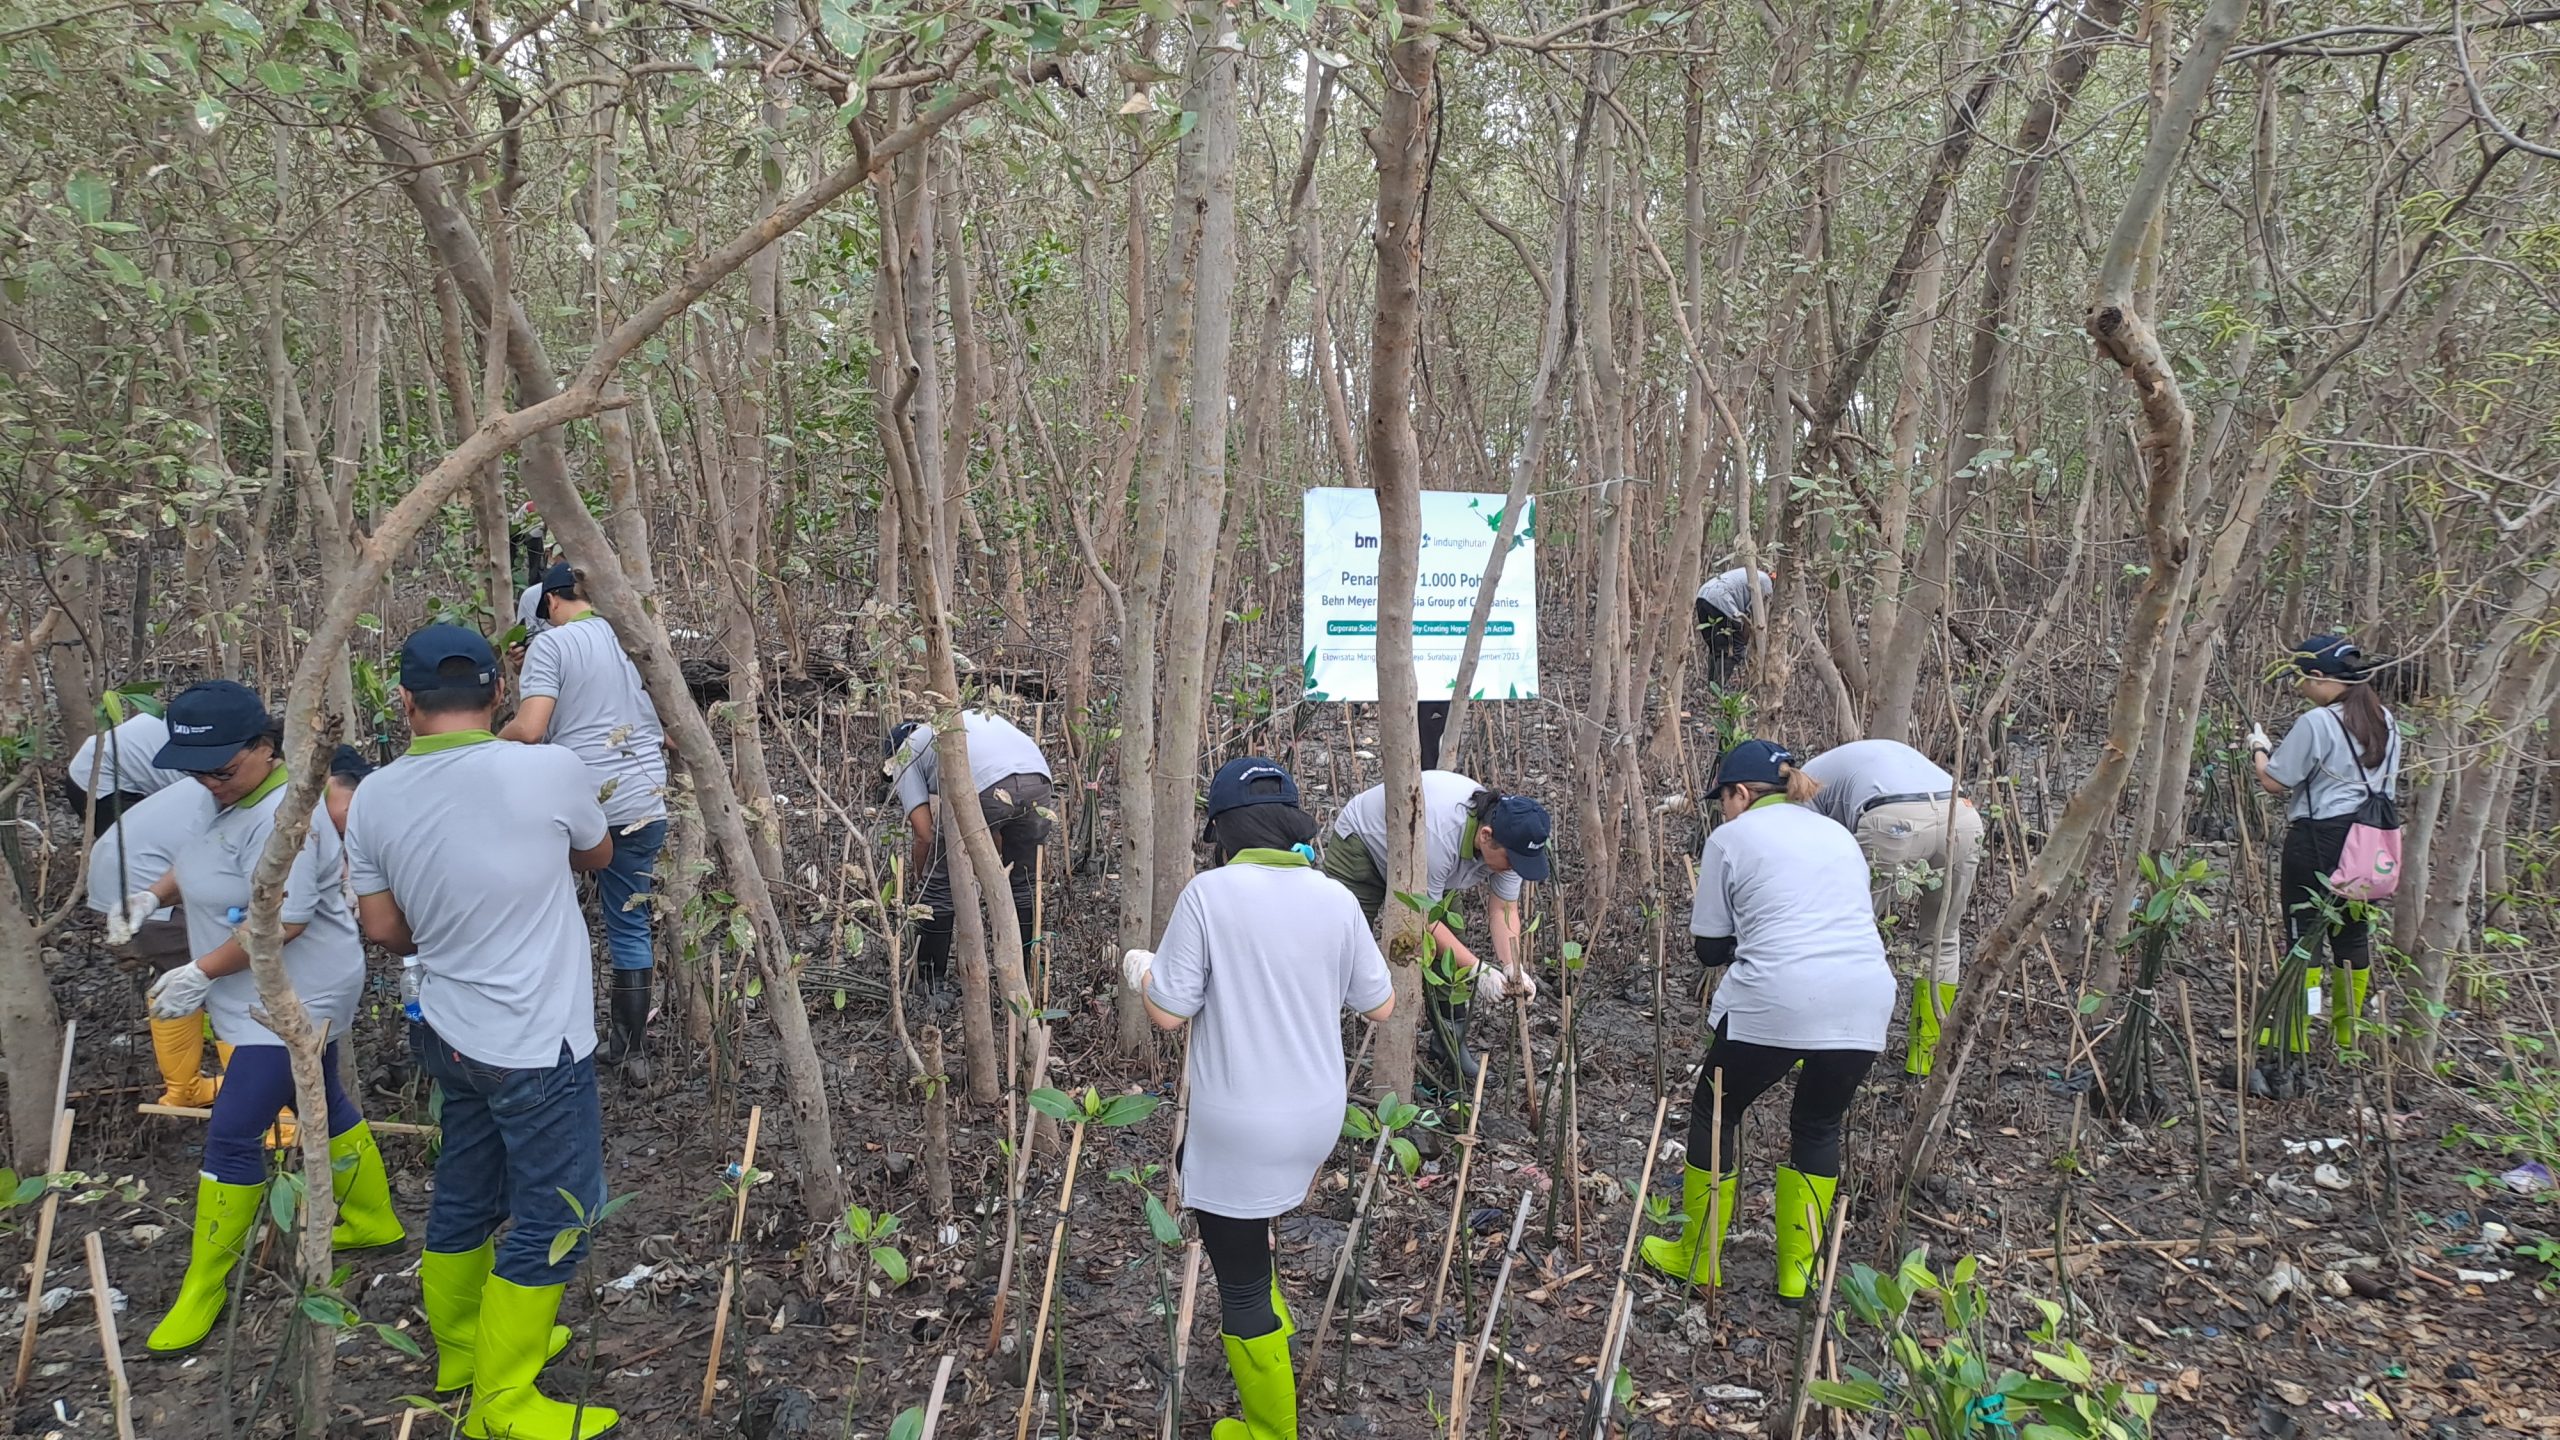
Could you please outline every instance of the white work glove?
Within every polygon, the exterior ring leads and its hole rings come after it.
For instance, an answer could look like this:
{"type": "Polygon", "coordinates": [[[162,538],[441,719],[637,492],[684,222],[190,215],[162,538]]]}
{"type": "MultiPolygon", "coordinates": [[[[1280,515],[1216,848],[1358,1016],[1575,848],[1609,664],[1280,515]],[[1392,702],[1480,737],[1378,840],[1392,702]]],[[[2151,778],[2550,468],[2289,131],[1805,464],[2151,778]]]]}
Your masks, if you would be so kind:
{"type": "Polygon", "coordinates": [[[155,1019],[170,1020],[182,1019],[202,1010],[214,978],[206,974],[197,963],[191,961],[165,973],[153,984],[148,993],[150,1013],[155,1019]]]}
{"type": "Polygon", "coordinates": [[[1130,949],[1125,952],[1122,964],[1122,970],[1125,987],[1132,992],[1143,993],[1155,957],[1153,952],[1139,949],[1130,949]]]}
{"type": "MultiPolygon", "coordinates": [[[[1477,994],[1490,1001],[1499,1002],[1510,994],[1515,982],[1497,965],[1481,963],[1473,969],[1477,994]]],[[[1533,977],[1523,971],[1515,981],[1524,1000],[1535,1000],[1537,993],[1537,987],[1533,977]]]]}
{"type": "Polygon", "coordinates": [[[147,890],[129,894],[107,918],[106,937],[111,945],[121,945],[130,942],[143,924],[164,907],[156,895],[147,890]]]}
{"type": "Polygon", "coordinates": [[[2273,744],[2262,724],[2254,723],[2246,740],[2253,751],[2268,752],[2272,750],[2273,744]]]}

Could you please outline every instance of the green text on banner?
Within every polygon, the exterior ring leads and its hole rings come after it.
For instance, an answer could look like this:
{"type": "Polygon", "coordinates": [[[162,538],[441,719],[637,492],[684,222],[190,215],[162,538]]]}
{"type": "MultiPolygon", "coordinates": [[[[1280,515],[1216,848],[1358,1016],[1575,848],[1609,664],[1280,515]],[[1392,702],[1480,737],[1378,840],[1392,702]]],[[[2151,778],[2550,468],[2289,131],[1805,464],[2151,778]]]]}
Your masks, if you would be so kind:
{"type": "MultiPolygon", "coordinates": [[[[1378,698],[1377,659],[1379,528],[1375,492],[1357,488],[1315,488],[1304,493],[1303,689],[1309,701],[1374,701],[1378,698]]],[[[1460,492],[1423,492],[1421,499],[1422,540],[1414,606],[1415,664],[1418,693],[1425,700],[1452,696],[1478,589],[1503,522],[1503,495],[1460,492]]],[[[1513,536],[1487,621],[1471,688],[1474,699],[1525,698],[1538,694],[1535,558],[1536,501],[1532,499],[1513,536]]]]}

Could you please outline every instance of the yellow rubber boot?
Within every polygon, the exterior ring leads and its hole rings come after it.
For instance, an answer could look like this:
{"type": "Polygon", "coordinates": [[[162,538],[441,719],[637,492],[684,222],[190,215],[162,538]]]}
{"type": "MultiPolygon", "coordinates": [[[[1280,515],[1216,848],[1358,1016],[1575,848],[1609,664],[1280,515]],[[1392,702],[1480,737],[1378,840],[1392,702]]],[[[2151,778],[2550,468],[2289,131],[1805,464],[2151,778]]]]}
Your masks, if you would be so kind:
{"type": "Polygon", "coordinates": [[[549,1344],[565,1286],[522,1287],[492,1273],[484,1288],[473,1342],[476,1366],[471,1406],[463,1421],[462,1434],[472,1440],[589,1440],[613,1430],[619,1417],[605,1406],[565,1404],[540,1393],[533,1384],[549,1354],[549,1344]]]}
{"type": "Polygon", "coordinates": [[[361,1121],[331,1139],[329,1146],[333,1170],[333,1193],[338,1202],[338,1219],[330,1237],[333,1249],[358,1249],[401,1244],[407,1237],[391,1201],[386,1169],[368,1122],[361,1121]]]}
{"type": "MultiPolygon", "coordinates": [[[[448,1392],[471,1388],[477,1376],[476,1345],[482,1302],[494,1262],[495,1239],[469,1252],[422,1252],[419,1267],[422,1297],[437,1355],[436,1391],[448,1392]]],[[[563,1352],[572,1337],[567,1327],[554,1323],[547,1348],[546,1360],[563,1352]]]]}
{"type": "Polygon", "coordinates": [[[1249,1339],[1224,1336],[1224,1347],[1237,1390],[1242,1419],[1219,1419],[1212,1428],[1212,1440],[1297,1440],[1296,1390],[1287,1332],[1276,1331],[1249,1339]]]}
{"type": "Polygon", "coordinates": [[[229,1280],[256,1226],[263,1185],[234,1185],[200,1177],[189,1262],[175,1302],[146,1340],[150,1351],[165,1353],[188,1350],[203,1342],[212,1331],[224,1305],[229,1280]]]}
{"type": "Polygon", "coordinates": [[[1915,983],[1907,1034],[1906,1074],[1916,1078],[1931,1075],[1944,1020],[1953,1011],[1957,990],[1955,983],[1939,982],[1915,983]]]}
{"type": "Polygon", "coordinates": [[[1710,1287],[1721,1285],[1721,1251],[1736,1202],[1738,1174],[1718,1175],[1691,1165],[1684,1170],[1682,1206],[1683,1227],[1679,1238],[1649,1237],[1642,1242],[1642,1259],[1655,1269],[1691,1285],[1710,1287]]]}
{"type": "Polygon", "coordinates": [[[204,1020],[199,1014],[172,1020],[154,1018],[149,1021],[156,1062],[165,1086],[157,1104],[186,1108],[210,1107],[221,1082],[201,1074],[205,1045],[204,1020]]]}
{"type": "Polygon", "coordinates": [[[1791,1167],[1780,1167],[1775,1174],[1775,1237],[1777,1294],[1783,1304],[1801,1305],[1816,1272],[1836,1190],[1837,1177],[1808,1175],[1791,1167]]]}

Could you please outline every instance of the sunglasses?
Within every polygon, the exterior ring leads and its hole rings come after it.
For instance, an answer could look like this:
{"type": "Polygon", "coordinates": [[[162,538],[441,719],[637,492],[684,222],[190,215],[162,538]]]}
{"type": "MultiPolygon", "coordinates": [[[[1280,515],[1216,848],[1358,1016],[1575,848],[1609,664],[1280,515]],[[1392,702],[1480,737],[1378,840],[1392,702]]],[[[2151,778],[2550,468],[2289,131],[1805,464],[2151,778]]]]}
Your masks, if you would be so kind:
{"type": "Polygon", "coordinates": [[[228,784],[239,775],[245,762],[245,753],[219,769],[199,773],[198,779],[209,784],[228,784]]]}

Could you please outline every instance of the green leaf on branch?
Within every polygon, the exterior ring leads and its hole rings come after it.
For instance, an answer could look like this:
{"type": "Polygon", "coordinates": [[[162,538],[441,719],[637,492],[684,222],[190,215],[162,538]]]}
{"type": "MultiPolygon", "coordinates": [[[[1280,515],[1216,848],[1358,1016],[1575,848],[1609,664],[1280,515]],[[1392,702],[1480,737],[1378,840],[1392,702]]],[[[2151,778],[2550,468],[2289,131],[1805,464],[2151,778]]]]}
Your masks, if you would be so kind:
{"type": "Polygon", "coordinates": [[[64,182],[64,197],[76,217],[85,225],[95,225],[105,219],[112,204],[112,187],[104,177],[90,171],[80,171],[64,182]]]}
{"type": "Polygon", "coordinates": [[[1161,1104],[1160,1097],[1148,1094],[1133,1094],[1114,1097],[1102,1105],[1095,1122],[1107,1128],[1116,1128],[1137,1124],[1152,1114],[1161,1104]]]}
{"type": "Polygon", "coordinates": [[[1040,1113],[1063,1123],[1073,1123],[1083,1120],[1084,1114],[1074,1099],[1062,1091],[1049,1087],[1043,1087],[1033,1091],[1028,1098],[1029,1104],[1040,1113]]]}

